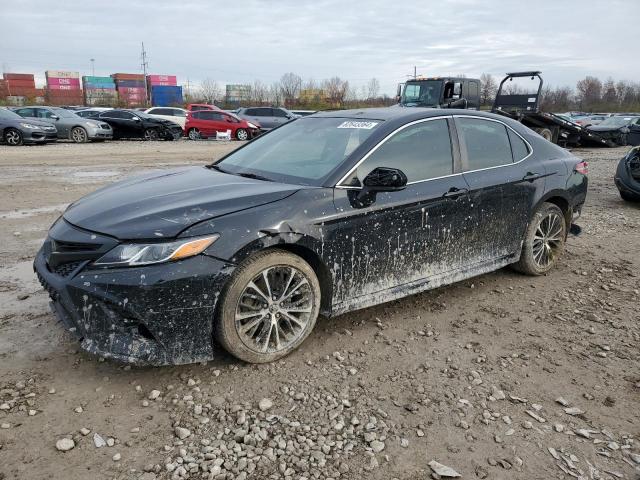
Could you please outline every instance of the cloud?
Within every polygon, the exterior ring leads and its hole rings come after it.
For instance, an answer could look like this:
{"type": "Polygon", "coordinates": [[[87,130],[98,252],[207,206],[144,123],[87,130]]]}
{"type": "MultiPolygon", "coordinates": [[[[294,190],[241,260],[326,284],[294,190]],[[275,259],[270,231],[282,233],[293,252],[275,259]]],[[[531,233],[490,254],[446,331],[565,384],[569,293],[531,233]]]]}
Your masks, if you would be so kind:
{"type": "Polygon", "coordinates": [[[540,69],[549,84],[571,84],[588,74],[633,80],[640,76],[640,64],[631,60],[631,46],[635,44],[636,16],[631,4],[623,1],[596,2],[544,0],[526,3],[497,0],[445,0],[438,2],[411,2],[318,0],[311,3],[289,0],[247,0],[231,4],[202,0],[137,2],[129,0],[83,1],[61,0],[54,5],[43,0],[32,0],[19,8],[5,9],[0,17],[0,66],[15,72],[33,72],[42,78],[46,69],[67,69],[90,73],[90,58],[95,58],[96,74],[140,71],[140,42],[145,41],[151,73],[177,74],[181,82],[197,83],[207,77],[223,83],[251,83],[255,78],[270,84],[288,70],[318,80],[336,75],[362,86],[371,77],[379,78],[383,92],[393,94],[397,82],[404,80],[416,64],[419,72],[429,75],[464,74],[475,77],[484,72],[500,75],[508,71],[540,69]]]}

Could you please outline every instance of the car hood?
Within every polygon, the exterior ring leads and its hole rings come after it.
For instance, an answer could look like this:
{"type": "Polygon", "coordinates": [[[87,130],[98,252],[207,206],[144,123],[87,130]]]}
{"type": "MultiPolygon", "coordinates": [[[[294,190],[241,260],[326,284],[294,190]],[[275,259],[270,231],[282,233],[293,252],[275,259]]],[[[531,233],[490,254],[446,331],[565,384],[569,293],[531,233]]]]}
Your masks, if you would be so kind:
{"type": "Polygon", "coordinates": [[[283,199],[304,187],[293,185],[251,179],[223,173],[203,167],[190,167],[152,173],[124,180],[98,190],[82,198],[70,206],[63,215],[68,222],[80,228],[122,239],[156,239],[164,237],[175,237],[186,228],[202,221],[283,199]]]}

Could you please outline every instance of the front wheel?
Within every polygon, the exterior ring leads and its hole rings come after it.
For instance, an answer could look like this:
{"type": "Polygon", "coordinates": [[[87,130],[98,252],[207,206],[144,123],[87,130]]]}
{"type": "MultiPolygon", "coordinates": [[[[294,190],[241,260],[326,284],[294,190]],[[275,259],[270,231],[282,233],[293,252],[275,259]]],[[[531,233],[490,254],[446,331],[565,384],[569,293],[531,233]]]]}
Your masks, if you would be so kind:
{"type": "Polygon", "coordinates": [[[188,138],[191,140],[197,140],[201,139],[201,136],[199,130],[196,128],[190,128],[188,132],[188,138]]]}
{"type": "Polygon", "coordinates": [[[74,127],[71,131],[71,140],[76,143],[86,143],[88,140],[88,135],[86,130],[82,127],[74,127]]]}
{"type": "Polygon", "coordinates": [[[530,275],[543,275],[553,268],[564,250],[567,233],[567,225],[562,210],[554,204],[544,202],[535,213],[526,231],[520,259],[513,267],[518,271],[530,275]]]}
{"type": "Polygon", "coordinates": [[[640,195],[635,195],[631,193],[629,193],[625,191],[620,191],[620,195],[622,199],[628,202],[640,202],[640,195]]]}
{"type": "Polygon", "coordinates": [[[149,141],[158,140],[159,136],[157,129],[153,128],[149,128],[145,129],[144,134],[143,136],[144,140],[149,141]]]}
{"type": "Polygon", "coordinates": [[[320,309],[321,294],[319,282],[313,269],[302,258],[281,250],[272,250],[259,253],[251,257],[238,267],[230,279],[222,295],[215,327],[215,335],[220,344],[230,353],[240,359],[250,363],[263,363],[275,361],[285,356],[297,348],[309,335],[313,329],[320,309]]]}
{"type": "Polygon", "coordinates": [[[5,131],[4,136],[4,140],[8,145],[13,146],[19,146],[23,144],[23,137],[22,133],[18,130],[13,128],[10,128],[5,131]]]}
{"type": "Polygon", "coordinates": [[[248,139],[249,136],[247,130],[242,128],[240,128],[236,130],[236,139],[239,140],[243,141],[248,139]]]}
{"type": "Polygon", "coordinates": [[[538,132],[540,136],[541,136],[546,140],[550,142],[553,142],[553,134],[551,130],[546,128],[541,128],[538,132]]]}

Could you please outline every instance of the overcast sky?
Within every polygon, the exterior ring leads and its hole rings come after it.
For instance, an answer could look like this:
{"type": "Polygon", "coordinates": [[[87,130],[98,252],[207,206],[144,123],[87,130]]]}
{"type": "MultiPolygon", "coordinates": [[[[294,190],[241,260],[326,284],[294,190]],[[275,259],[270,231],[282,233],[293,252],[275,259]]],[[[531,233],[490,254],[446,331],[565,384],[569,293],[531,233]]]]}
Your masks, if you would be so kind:
{"type": "Polygon", "coordinates": [[[223,2],[210,0],[117,0],[52,1],[30,0],[0,10],[0,65],[5,72],[34,73],[42,83],[47,69],[80,71],[81,75],[91,75],[90,58],[94,58],[96,74],[140,73],[140,42],[144,41],[148,53],[149,73],[178,75],[179,83],[196,83],[208,77],[222,83],[251,83],[255,78],[269,84],[289,71],[318,80],[337,75],[359,87],[372,77],[379,78],[383,93],[394,94],[396,84],[406,78],[417,64],[419,74],[430,75],[465,74],[471,78],[486,72],[499,76],[508,71],[541,69],[548,85],[571,85],[588,74],[636,81],[640,78],[637,42],[640,13],[636,1],[554,0],[502,1],[498,0],[380,1],[288,0],[223,2]]]}

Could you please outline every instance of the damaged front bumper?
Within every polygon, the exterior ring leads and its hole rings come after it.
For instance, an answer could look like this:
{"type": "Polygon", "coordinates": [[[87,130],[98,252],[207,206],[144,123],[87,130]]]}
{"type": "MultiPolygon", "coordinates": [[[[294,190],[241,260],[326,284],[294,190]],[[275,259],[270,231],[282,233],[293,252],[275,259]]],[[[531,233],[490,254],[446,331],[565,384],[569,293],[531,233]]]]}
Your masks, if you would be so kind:
{"type": "Polygon", "coordinates": [[[50,295],[52,309],[68,330],[75,335],[83,349],[90,353],[118,361],[141,365],[163,365],[192,363],[211,359],[214,355],[212,330],[219,293],[234,269],[232,265],[205,255],[199,255],[182,261],[131,268],[95,269],[86,261],[64,276],[48,268],[43,247],[38,253],[33,266],[40,282],[50,295]]]}

